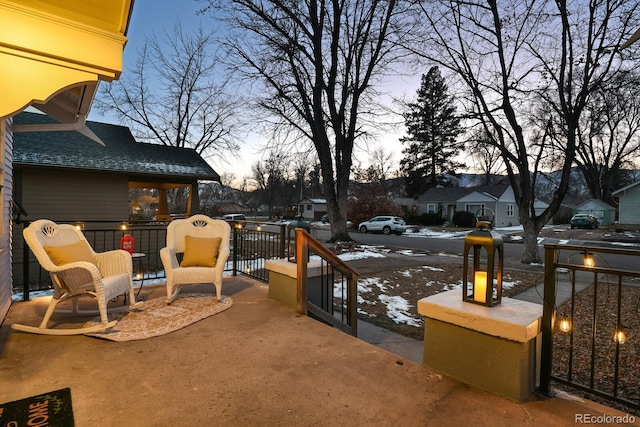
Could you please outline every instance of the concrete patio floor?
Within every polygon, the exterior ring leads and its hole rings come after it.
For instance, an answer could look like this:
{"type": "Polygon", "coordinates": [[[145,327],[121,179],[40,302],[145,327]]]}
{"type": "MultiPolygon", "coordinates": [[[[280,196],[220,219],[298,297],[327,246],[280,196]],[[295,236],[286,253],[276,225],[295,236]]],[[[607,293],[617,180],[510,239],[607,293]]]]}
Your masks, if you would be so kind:
{"type": "MultiPolygon", "coordinates": [[[[164,336],[138,341],[118,343],[85,336],[56,337],[10,331],[11,323],[38,324],[45,309],[47,298],[14,303],[0,330],[0,402],[7,402],[66,387],[70,387],[76,426],[203,426],[218,425],[241,426],[398,426],[512,426],[521,425],[566,426],[575,424],[576,414],[603,415],[624,415],[617,411],[592,402],[532,396],[525,403],[516,403],[487,393],[432,371],[410,360],[329,327],[308,317],[298,315],[289,308],[267,297],[267,285],[244,277],[224,277],[223,294],[233,297],[234,305],[226,311],[164,336]]],[[[165,287],[156,285],[143,288],[142,294],[147,298],[165,297],[165,287]]],[[[209,293],[211,286],[199,290],[209,293]]]]}

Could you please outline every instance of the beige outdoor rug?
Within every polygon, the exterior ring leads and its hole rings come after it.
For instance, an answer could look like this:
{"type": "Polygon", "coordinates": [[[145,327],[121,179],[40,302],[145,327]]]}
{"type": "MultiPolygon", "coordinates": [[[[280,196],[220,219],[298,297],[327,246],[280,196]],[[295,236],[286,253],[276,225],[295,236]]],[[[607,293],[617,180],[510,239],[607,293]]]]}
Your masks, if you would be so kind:
{"type": "MultiPolygon", "coordinates": [[[[183,328],[198,321],[221,312],[232,306],[233,302],[231,297],[223,297],[222,301],[215,303],[212,294],[188,293],[181,294],[171,305],[167,305],[165,298],[156,298],[149,301],[145,301],[135,311],[110,314],[110,320],[119,320],[113,328],[104,331],[86,334],[86,335],[119,342],[145,339],[167,334],[183,328]]],[[[97,317],[83,325],[86,327],[93,326],[100,323],[101,318],[97,317]]]]}

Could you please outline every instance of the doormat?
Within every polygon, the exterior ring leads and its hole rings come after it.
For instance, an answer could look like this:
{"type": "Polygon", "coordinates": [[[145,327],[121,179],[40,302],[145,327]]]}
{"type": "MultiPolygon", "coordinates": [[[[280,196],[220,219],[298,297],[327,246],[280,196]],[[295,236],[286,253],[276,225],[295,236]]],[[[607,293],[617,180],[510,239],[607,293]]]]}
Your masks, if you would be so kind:
{"type": "Polygon", "coordinates": [[[70,389],[66,388],[7,403],[0,404],[0,426],[13,426],[17,427],[28,426],[74,427],[74,421],[70,389]]]}

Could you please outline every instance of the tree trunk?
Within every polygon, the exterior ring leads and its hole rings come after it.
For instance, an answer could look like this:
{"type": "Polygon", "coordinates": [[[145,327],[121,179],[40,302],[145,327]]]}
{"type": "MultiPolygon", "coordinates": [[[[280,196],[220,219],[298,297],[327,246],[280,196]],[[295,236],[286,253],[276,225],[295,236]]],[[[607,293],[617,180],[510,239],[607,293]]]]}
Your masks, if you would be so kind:
{"type": "Polygon", "coordinates": [[[524,264],[540,264],[542,263],[539,252],[538,243],[538,236],[540,231],[544,225],[545,221],[539,220],[539,216],[534,221],[526,215],[521,215],[521,221],[523,225],[524,232],[523,249],[523,253],[521,261],[524,264]]]}
{"type": "Polygon", "coordinates": [[[523,254],[521,262],[524,264],[536,264],[541,263],[538,248],[538,232],[530,227],[524,229],[523,254]]]}

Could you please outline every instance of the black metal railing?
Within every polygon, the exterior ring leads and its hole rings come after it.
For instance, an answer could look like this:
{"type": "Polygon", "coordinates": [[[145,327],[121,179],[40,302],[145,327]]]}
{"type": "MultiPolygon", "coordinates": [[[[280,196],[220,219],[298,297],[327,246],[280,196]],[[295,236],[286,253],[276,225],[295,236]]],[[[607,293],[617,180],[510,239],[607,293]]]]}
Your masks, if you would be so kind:
{"type": "Polygon", "coordinates": [[[358,273],[303,229],[295,228],[297,276],[297,310],[299,314],[308,315],[339,329],[354,336],[357,336],[357,279],[358,273]]]}
{"type": "MultiPolygon", "coordinates": [[[[166,277],[162,265],[159,254],[160,248],[164,246],[166,241],[166,228],[167,222],[157,221],[153,222],[103,221],[56,221],[60,223],[73,224],[82,229],[89,243],[96,252],[102,252],[120,248],[120,242],[125,234],[130,234],[133,238],[135,243],[134,270],[135,275],[134,284],[139,284],[166,277]]],[[[22,238],[22,230],[14,225],[13,254],[13,276],[14,292],[22,291],[24,301],[29,300],[31,292],[53,289],[49,274],[42,269],[22,238]]],[[[28,226],[30,222],[23,222],[24,227],[28,226]]]]}
{"type": "MultiPolygon", "coordinates": [[[[136,276],[135,284],[148,283],[155,280],[166,278],[159,253],[161,248],[165,246],[167,221],[150,222],[88,221],[56,221],[60,223],[73,224],[81,228],[88,241],[97,253],[120,248],[120,242],[125,234],[130,234],[135,242],[134,254],[134,272],[136,276]]],[[[264,268],[265,260],[270,259],[287,258],[288,250],[286,231],[287,223],[248,221],[232,222],[231,252],[225,271],[234,275],[241,273],[262,281],[268,282],[268,271],[264,268]]],[[[42,269],[33,255],[22,239],[22,230],[14,224],[14,237],[13,247],[14,259],[13,264],[14,292],[23,291],[23,300],[28,300],[30,292],[52,289],[51,280],[47,272],[42,269]]],[[[24,228],[30,224],[25,221],[24,228]]]]}
{"type": "Polygon", "coordinates": [[[232,264],[231,269],[234,276],[239,272],[264,282],[268,282],[268,272],[265,267],[266,260],[286,258],[288,249],[286,242],[286,223],[279,223],[248,221],[238,221],[232,223],[232,231],[231,254],[232,264]]]}
{"type": "Polygon", "coordinates": [[[540,389],[543,394],[551,394],[552,382],[622,406],[638,413],[640,405],[640,318],[640,251],[612,248],[557,245],[545,245],[545,270],[540,389]]]}

